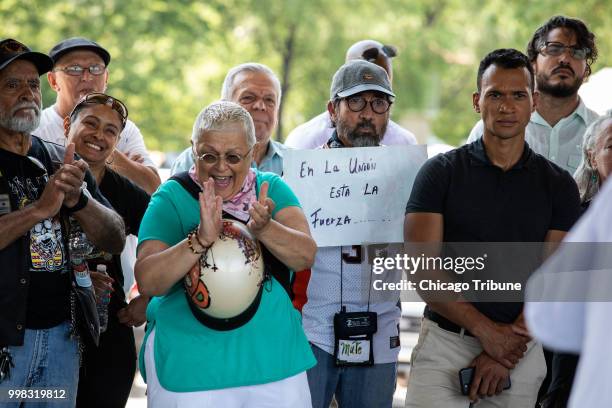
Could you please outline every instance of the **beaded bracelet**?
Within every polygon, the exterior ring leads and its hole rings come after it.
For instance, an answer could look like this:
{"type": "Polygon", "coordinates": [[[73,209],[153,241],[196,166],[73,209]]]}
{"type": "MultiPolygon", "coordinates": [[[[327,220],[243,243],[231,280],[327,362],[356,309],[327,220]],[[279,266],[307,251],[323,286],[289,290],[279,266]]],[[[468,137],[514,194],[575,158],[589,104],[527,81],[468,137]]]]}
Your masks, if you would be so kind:
{"type": "Polygon", "coordinates": [[[205,245],[200,241],[199,236],[197,233],[198,227],[196,227],[192,232],[194,235],[197,241],[200,246],[206,249],[211,248],[209,247],[213,245],[212,244],[208,245],[205,245]]]}
{"type": "Polygon", "coordinates": [[[209,248],[209,247],[202,245],[197,235],[197,228],[196,228],[188,234],[188,240],[187,240],[189,248],[191,249],[192,253],[200,255],[205,253],[209,248]],[[202,249],[202,250],[198,252],[194,247],[193,244],[193,240],[194,236],[198,244],[202,249]]]}

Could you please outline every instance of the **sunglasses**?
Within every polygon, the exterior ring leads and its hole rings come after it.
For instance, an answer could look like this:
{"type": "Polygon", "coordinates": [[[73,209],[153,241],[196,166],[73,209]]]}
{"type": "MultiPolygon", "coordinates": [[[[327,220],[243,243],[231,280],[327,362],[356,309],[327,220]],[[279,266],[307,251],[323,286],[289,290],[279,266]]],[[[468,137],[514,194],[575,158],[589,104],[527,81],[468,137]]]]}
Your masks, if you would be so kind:
{"type": "Polygon", "coordinates": [[[397,55],[397,51],[395,47],[387,45],[384,45],[380,48],[375,47],[364,50],[362,54],[362,58],[367,61],[372,62],[376,61],[376,60],[381,53],[388,58],[392,58],[397,55]]]}
{"type": "Polygon", "coordinates": [[[570,51],[570,55],[574,58],[580,60],[586,59],[590,51],[590,49],[586,47],[567,46],[561,43],[555,42],[546,42],[541,48],[540,50],[542,54],[550,56],[558,56],[563,54],[566,49],[570,51]]]}
{"type": "Polygon", "coordinates": [[[122,128],[124,128],[127,121],[128,114],[128,110],[124,103],[117,99],[108,95],[101,93],[90,93],[81,99],[75,106],[69,116],[71,119],[80,110],[86,105],[94,105],[99,104],[108,106],[120,114],[122,121],[122,128]]]}

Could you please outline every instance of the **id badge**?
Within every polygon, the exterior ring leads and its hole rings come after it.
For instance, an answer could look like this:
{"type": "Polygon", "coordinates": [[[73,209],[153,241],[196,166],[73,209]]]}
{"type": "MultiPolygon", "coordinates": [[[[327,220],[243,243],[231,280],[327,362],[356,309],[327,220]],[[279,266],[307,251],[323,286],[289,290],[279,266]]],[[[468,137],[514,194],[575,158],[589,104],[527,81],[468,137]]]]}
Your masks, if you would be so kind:
{"type": "Polygon", "coordinates": [[[347,313],[344,310],[334,315],[334,332],[335,340],[334,357],[336,366],[369,366],[374,364],[373,351],[373,335],[377,330],[377,314],[374,312],[353,312],[347,313]]]}

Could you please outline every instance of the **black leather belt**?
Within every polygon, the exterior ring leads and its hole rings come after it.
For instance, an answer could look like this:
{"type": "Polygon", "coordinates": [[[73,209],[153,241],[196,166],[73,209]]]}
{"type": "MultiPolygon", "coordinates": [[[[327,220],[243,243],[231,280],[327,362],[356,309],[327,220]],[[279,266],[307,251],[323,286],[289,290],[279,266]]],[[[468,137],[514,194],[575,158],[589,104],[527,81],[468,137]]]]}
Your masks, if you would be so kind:
{"type": "Polygon", "coordinates": [[[465,330],[463,334],[472,337],[476,337],[468,331],[464,329],[460,326],[452,322],[441,315],[433,311],[429,307],[425,307],[424,316],[430,320],[438,324],[439,327],[444,330],[459,334],[461,333],[462,329],[465,330]]]}

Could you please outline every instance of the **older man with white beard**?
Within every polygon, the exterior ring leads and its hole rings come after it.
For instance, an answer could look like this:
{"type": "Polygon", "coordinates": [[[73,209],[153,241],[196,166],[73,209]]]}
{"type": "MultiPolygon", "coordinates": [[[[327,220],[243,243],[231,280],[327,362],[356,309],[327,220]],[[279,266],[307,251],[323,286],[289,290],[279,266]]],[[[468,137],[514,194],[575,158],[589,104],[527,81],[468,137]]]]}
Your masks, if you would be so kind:
{"type": "MultiPolygon", "coordinates": [[[[55,406],[74,407],[79,365],[78,336],[89,332],[90,325],[94,325],[91,336],[97,337],[94,296],[76,299],[74,260],[70,255],[66,236],[69,215],[87,236],[90,242],[111,253],[121,252],[125,241],[123,222],[117,214],[100,203],[108,204],[100,194],[85,162],[74,158],[74,145],[63,147],[45,142],[30,134],[39,124],[41,105],[40,75],[51,69],[53,63],[46,55],[31,51],[27,46],[13,39],[0,40],[0,263],[1,267],[0,280],[0,387],[12,389],[23,389],[27,387],[57,388],[60,399],[55,406]],[[81,319],[85,309],[94,311],[90,319],[81,319]]],[[[90,285],[83,284],[84,291],[91,291],[90,285]]],[[[7,406],[19,406],[19,400],[7,406]]]]}

